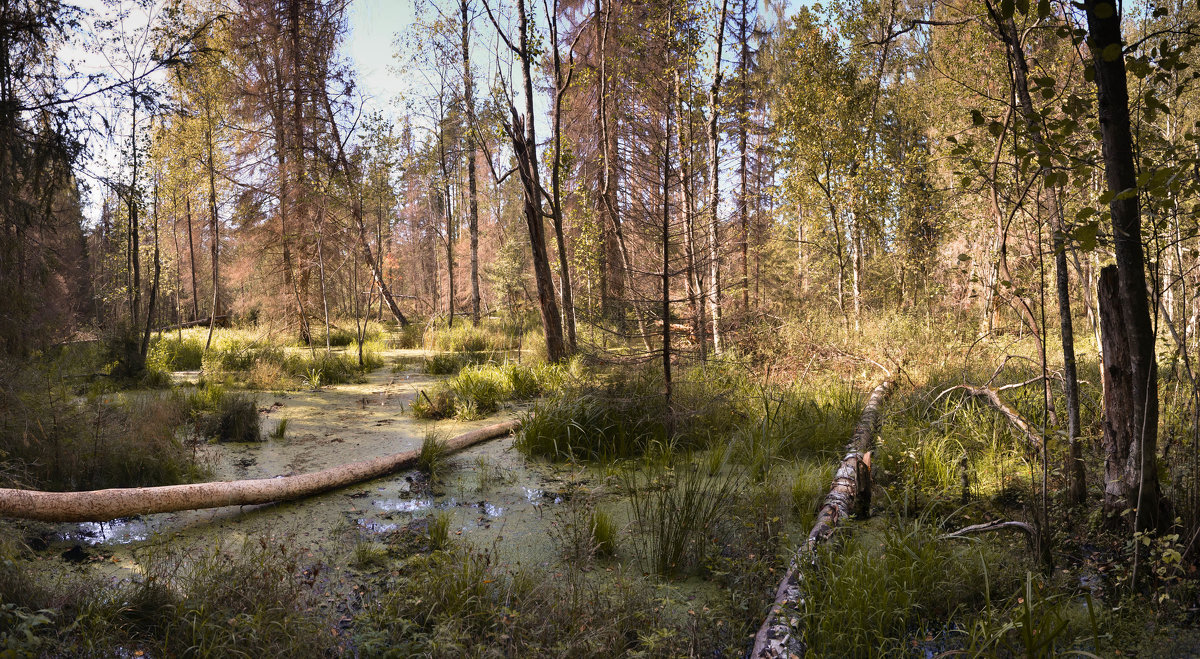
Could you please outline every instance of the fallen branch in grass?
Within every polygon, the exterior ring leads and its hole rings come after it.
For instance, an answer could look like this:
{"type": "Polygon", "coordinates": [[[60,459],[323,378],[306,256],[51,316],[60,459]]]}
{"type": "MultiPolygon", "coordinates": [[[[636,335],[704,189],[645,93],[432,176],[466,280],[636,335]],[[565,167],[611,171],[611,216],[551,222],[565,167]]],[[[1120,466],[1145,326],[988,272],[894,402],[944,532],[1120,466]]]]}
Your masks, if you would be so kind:
{"type": "MultiPolygon", "coordinates": [[[[262,479],[200,483],[157,487],[127,488],[72,492],[52,492],[0,488],[0,516],[54,522],[97,522],[138,515],[227,506],[262,504],[302,498],[380,477],[414,465],[420,453],[420,448],[368,460],[346,464],[308,474],[262,479]]],[[[446,453],[452,453],[485,441],[507,435],[518,429],[520,420],[510,420],[465,433],[444,442],[446,453]]]]}
{"type": "Polygon", "coordinates": [[[865,515],[869,511],[871,486],[870,465],[874,436],[879,425],[880,407],[894,387],[895,377],[890,377],[873,390],[856,427],[845,448],[846,453],[837,470],[830,490],[818,512],[817,519],[805,542],[797,552],[777,589],[775,599],[765,620],[755,638],[755,644],[750,656],[755,659],[766,658],[786,658],[806,655],[802,628],[797,610],[802,606],[806,596],[800,566],[806,561],[811,562],[815,556],[814,550],[832,534],[840,520],[853,514],[865,515]]]}
{"type": "MultiPolygon", "coordinates": [[[[1019,430],[1025,437],[1031,448],[1040,451],[1042,442],[1041,437],[1035,433],[1031,424],[1018,412],[1000,398],[999,391],[985,386],[975,386],[963,384],[952,387],[939,394],[938,398],[953,390],[961,389],[973,396],[982,398],[988,401],[991,405],[1005,416],[1012,426],[1019,430]]],[[[1028,383],[1020,383],[1015,386],[1021,386],[1028,383]]],[[[1013,388],[1013,385],[1007,385],[1006,388],[1013,388]]]]}
{"type": "Polygon", "coordinates": [[[1001,531],[1011,529],[1019,530],[1025,533],[1030,541],[1034,542],[1037,537],[1037,532],[1032,525],[1024,522],[1014,521],[995,520],[989,522],[971,525],[950,533],[940,536],[939,540],[963,538],[971,534],[1001,531]]]}
{"type": "MultiPolygon", "coordinates": [[[[204,318],[168,326],[162,326],[154,329],[155,332],[171,331],[176,330],[202,326],[208,326],[212,321],[211,317],[204,318]]],[[[218,315],[216,318],[216,323],[218,326],[225,327],[228,325],[228,315],[218,315]]]]}

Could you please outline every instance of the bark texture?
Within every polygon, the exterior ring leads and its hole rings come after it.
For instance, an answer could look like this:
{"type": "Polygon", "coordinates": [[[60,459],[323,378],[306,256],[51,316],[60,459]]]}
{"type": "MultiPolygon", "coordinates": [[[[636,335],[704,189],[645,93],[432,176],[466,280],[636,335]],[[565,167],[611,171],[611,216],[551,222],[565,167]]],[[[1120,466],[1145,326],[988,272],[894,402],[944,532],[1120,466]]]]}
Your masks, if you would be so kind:
{"type": "Polygon", "coordinates": [[[826,497],[807,540],[796,553],[776,592],[776,597],[764,622],[757,634],[750,657],[754,659],[799,657],[805,655],[806,651],[800,619],[794,612],[802,606],[806,596],[801,569],[802,563],[815,561],[815,548],[832,534],[840,520],[853,514],[865,515],[869,511],[871,482],[870,471],[870,454],[880,419],[880,407],[894,388],[895,378],[884,381],[873,390],[856,427],[845,448],[846,453],[837,470],[830,490],[826,497]]]}
{"type": "MultiPolygon", "coordinates": [[[[302,498],[380,477],[415,464],[420,453],[417,449],[343,465],[307,474],[274,478],[137,488],[124,488],[75,492],[49,492],[30,490],[0,489],[0,516],[54,522],[101,522],[130,516],[227,506],[263,504],[302,498]]],[[[445,442],[446,451],[453,452],[514,432],[520,425],[519,420],[510,420],[465,433],[445,442]]]]}

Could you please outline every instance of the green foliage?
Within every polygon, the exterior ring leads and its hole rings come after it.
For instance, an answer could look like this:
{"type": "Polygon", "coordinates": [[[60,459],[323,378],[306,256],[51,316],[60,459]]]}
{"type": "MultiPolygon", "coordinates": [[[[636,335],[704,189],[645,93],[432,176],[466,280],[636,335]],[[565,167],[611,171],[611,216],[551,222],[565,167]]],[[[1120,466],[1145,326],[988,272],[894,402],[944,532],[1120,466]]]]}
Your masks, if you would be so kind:
{"type": "Polygon", "coordinates": [[[244,394],[227,394],[221,398],[216,410],[204,416],[197,427],[201,435],[222,442],[256,442],[261,440],[260,419],[257,407],[257,400],[244,394]]]}
{"type": "Polygon", "coordinates": [[[289,419],[285,417],[280,419],[270,434],[270,438],[274,440],[281,441],[286,437],[288,423],[289,419]]]}

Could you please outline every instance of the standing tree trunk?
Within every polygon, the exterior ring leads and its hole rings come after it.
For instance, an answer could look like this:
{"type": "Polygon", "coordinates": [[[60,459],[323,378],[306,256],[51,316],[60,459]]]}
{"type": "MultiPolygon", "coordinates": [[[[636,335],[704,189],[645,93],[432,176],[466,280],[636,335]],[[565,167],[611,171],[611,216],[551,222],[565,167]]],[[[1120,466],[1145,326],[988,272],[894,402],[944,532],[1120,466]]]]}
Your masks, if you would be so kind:
{"type": "Polygon", "coordinates": [[[192,302],[192,312],[190,320],[194,321],[199,318],[197,285],[196,278],[195,255],[193,236],[193,227],[189,193],[185,197],[185,210],[187,225],[189,255],[190,277],[190,282],[192,302]]]}
{"type": "Polygon", "coordinates": [[[463,63],[463,79],[464,101],[468,124],[465,131],[466,139],[466,156],[468,177],[469,207],[470,273],[471,285],[471,310],[473,323],[478,325],[480,318],[480,298],[478,244],[479,240],[477,183],[476,170],[476,146],[473,128],[476,124],[474,101],[474,83],[470,60],[469,25],[469,0],[460,0],[461,18],[461,44],[463,63]]]}
{"type": "Polygon", "coordinates": [[[533,83],[531,70],[533,57],[529,42],[529,30],[530,20],[527,14],[525,0],[517,0],[519,31],[518,44],[513,44],[503,33],[487,5],[489,16],[507,45],[520,59],[525,105],[524,119],[519,115],[515,107],[510,106],[511,125],[506,124],[505,129],[512,143],[524,191],[524,212],[530,237],[532,257],[539,302],[539,310],[544,330],[548,359],[552,362],[561,361],[565,355],[561,317],[557,303],[546,247],[541,197],[544,192],[539,176],[534,119],[533,83]]]}
{"type": "Polygon", "coordinates": [[[719,195],[720,152],[719,143],[719,97],[722,75],[721,65],[724,30],[727,16],[728,0],[723,0],[718,19],[716,44],[714,77],[709,94],[710,115],[708,124],[709,168],[709,237],[710,280],[709,299],[712,316],[713,353],[720,355],[723,350],[721,327],[721,277],[719,239],[719,217],[718,213],[719,195]]]}
{"type": "MultiPolygon", "coordinates": [[[[1151,320],[1141,236],[1141,226],[1128,103],[1128,90],[1119,15],[1111,1],[1085,0],[1088,28],[1095,72],[1107,189],[1112,198],[1110,204],[1122,331],[1127,358],[1108,352],[1116,348],[1113,344],[1105,346],[1105,370],[1128,369],[1131,381],[1128,390],[1128,423],[1113,427],[1113,431],[1123,433],[1116,441],[1130,445],[1125,483],[1134,499],[1128,507],[1135,510],[1130,519],[1134,530],[1155,529],[1161,524],[1160,514],[1163,503],[1157,476],[1157,435],[1158,413],[1157,370],[1155,358],[1155,338],[1151,320]]],[[[1106,397],[1106,414],[1120,414],[1115,397],[1106,397]]]]}
{"type": "Polygon", "coordinates": [[[215,169],[213,135],[213,121],[210,108],[206,105],[205,111],[207,124],[205,132],[207,155],[210,216],[212,290],[212,310],[210,318],[209,329],[205,347],[205,353],[210,347],[217,318],[221,313],[219,255],[219,221],[217,209],[217,199],[215,185],[215,169]]]}
{"type": "Polygon", "coordinates": [[[547,8],[551,42],[551,54],[555,79],[553,111],[553,156],[551,164],[551,217],[554,229],[559,262],[562,310],[566,336],[565,350],[568,355],[577,351],[576,325],[571,275],[564,234],[561,188],[562,157],[561,152],[561,124],[562,102],[574,74],[574,57],[572,51],[569,56],[566,75],[563,74],[558,34],[558,2],[547,8]]]}
{"type": "MultiPolygon", "coordinates": [[[[1060,331],[1064,361],[1064,392],[1066,399],[1068,418],[1067,432],[1068,446],[1067,472],[1069,481],[1067,500],[1073,504],[1082,503],[1086,496],[1085,472],[1078,437],[1080,421],[1077,368],[1074,346],[1073,320],[1071,311],[1067,249],[1056,182],[1049,167],[1039,167],[1039,174],[1043,179],[1044,194],[1050,198],[1043,201],[1044,210],[1050,219],[1055,257],[1056,287],[1060,321],[1060,331]]],[[[1006,45],[1013,74],[1013,81],[1021,113],[1040,155],[1049,155],[1042,131],[1042,117],[1034,107],[1028,85],[1028,65],[1015,23],[1012,18],[1002,18],[989,3],[988,8],[1006,45]]],[[[1052,401],[1051,384],[1048,378],[1043,381],[1047,400],[1052,401]]]]}

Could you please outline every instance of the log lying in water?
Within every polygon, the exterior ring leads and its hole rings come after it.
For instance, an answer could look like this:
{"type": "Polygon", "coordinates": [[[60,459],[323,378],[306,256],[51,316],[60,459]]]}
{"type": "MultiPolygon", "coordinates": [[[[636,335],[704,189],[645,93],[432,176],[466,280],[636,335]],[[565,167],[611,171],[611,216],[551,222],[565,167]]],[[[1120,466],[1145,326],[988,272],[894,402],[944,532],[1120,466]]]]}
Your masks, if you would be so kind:
{"type": "Polygon", "coordinates": [[[837,470],[832,484],[806,542],[798,550],[776,592],[775,600],[762,626],[756,635],[754,647],[750,655],[753,659],[768,658],[784,658],[806,655],[800,618],[793,612],[802,605],[805,594],[800,567],[804,561],[813,559],[815,548],[832,534],[839,520],[854,513],[866,513],[870,508],[870,455],[879,421],[879,409],[892,390],[895,380],[887,379],[872,391],[856,428],[845,448],[846,453],[837,470]]]}
{"type": "MultiPolygon", "coordinates": [[[[415,464],[420,450],[411,450],[368,460],[346,464],[308,474],[262,479],[201,483],[155,487],[111,489],[73,492],[49,492],[32,490],[0,489],[0,516],[54,522],[99,522],[138,515],[227,506],[262,504],[302,498],[380,477],[415,464]]],[[[444,442],[447,452],[459,451],[475,444],[512,433],[520,426],[520,420],[511,420],[471,431],[444,442]]]]}

